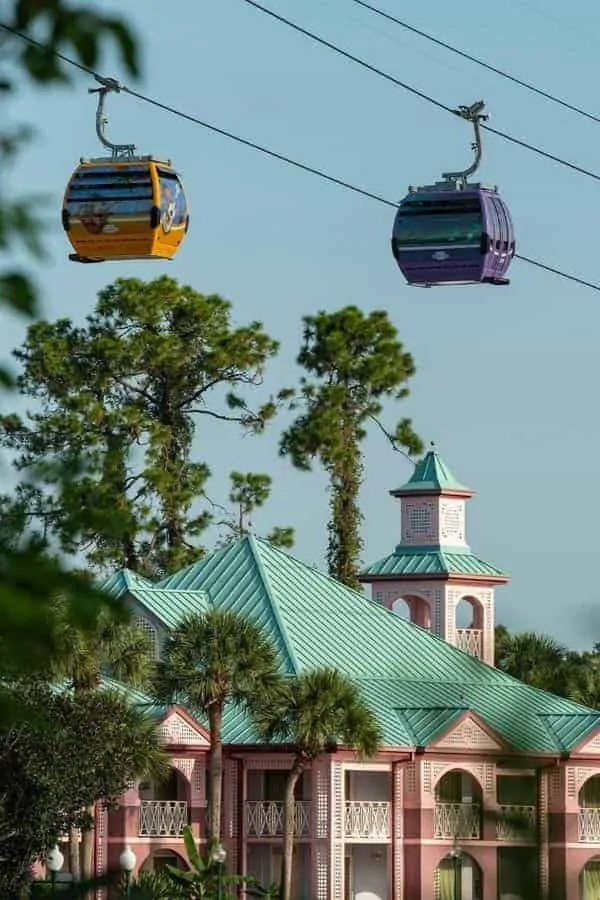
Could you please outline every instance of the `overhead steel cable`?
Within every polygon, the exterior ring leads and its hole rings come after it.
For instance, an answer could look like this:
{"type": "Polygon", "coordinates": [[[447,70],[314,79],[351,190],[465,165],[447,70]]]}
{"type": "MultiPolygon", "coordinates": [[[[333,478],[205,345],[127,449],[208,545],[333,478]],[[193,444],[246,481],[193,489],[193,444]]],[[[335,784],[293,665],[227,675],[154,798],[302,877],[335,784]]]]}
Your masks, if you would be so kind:
{"type": "Polygon", "coordinates": [[[586,110],[556,96],[485,61],[444,41],[377,7],[363,0],[350,0],[350,1],[395,24],[410,32],[415,34],[503,78],[575,113],[600,124],[600,117],[586,110]]]}
{"type": "MultiPolygon", "coordinates": [[[[129,88],[125,85],[119,83],[119,90],[139,100],[206,129],[220,136],[247,147],[302,171],[306,172],[328,182],[392,208],[398,208],[399,203],[332,175],[318,168],[311,166],[205,121],[195,116],[129,88]]],[[[0,22],[0,28],[20,39],[50,53],[62,61],[77,68],[92,77],[101,84],[105,84],[108,80],[92,69],[54,50],[12,27],[0,22]]],[[[586,280],[528,257],[515,254],[515,258],[562,278],[600,292],[600,285],[586,280]]]]}
{"type": "MultiPolygon", "coordinates": [[[[241,0],[246,4],[294,30],[306,37],[391,83],[444,111],[456,116],[460,115],[455,109],[412,86],[315,33],[253,0],[241,0]]],[[[494,128],[487,124],[482,123],[481,128],[512,144],[519,146],[587,177],[600,181],[600,174],[571,162],[524,140],[494,128]]]]}

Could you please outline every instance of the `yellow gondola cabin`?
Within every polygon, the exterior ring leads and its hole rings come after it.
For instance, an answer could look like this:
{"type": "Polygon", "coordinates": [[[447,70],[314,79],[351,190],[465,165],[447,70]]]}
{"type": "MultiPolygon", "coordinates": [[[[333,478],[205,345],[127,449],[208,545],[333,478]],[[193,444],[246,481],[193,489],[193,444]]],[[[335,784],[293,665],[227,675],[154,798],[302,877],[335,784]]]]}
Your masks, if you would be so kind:
{"type": "Polygon", "coordinates": [[[119,259],[173,258],[187,233],[189,221],[187,203],[181,179],[168,163],[148,157],[132,158],[126,160],[96,159],[87,161],[83,160],[70,179],[65,195],[62,214],[63,226],[79,261],[99,261],[119,259]]]}
{"type": "Polygon", "coordinates": [[[96,76],[102,87],[89,91],[99,95],[96,117],[96,132],[101,144],[111,150],[111,157],[82,160],[70,179],[64,197],[62,212],[63,227],[75,252],[68,257],[73,261],[85,263],[131,259],[173,259],[189,228],[189,212],[182,181],[169,162],[149,156],[136,156],[134,144],[113,144],[105,137],[104,130],[107,120],[104,114],[106,93],[122,91],[122,86],[113,79],[96,76]]]}

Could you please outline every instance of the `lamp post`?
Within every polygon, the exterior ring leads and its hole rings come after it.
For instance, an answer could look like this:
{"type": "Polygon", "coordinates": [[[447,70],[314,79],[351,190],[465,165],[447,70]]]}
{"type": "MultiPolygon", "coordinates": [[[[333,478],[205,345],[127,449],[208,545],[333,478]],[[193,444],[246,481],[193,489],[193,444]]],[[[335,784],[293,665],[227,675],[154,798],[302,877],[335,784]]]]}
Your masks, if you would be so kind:
{"type": "Polygon", "coordinates": [[[45,862],[46,862],[46,866],[50,873],[51,886],[51,891],[54,896],[56,889],[56,878],[57,874],[62,868],[64,861],[64,857],[57,844],[48,852],[45,862]]]}
{"type": "Polygon", "coordinates": [[[218,843],[212,851],[211,856],[212,860],[217,863],[218,868],[217,873],[217,900],[222,900],[222,885],[223,867],[226,859],[227,853],[226,849],[224,848],[222,844],[218,843]]]}
{"type": "Polygon", "coordinates": [[[454,878],[454,900],[460,900],[462,891],[462,883],[461,885],[462,877],[462,866],[461,864],[463,855],[462,850],[459,846],[455,846],[449,854],[453,864],[454,878]]]}
{"type": "Polygon", "coordinates": [[[120,865],[125,874],[126,889],[124,894],[128,897],[130,896],[131,880],[131,876],[136,864],[136,855],[131,849],[129,845],[126,845],[119,858],[120,865]]]}

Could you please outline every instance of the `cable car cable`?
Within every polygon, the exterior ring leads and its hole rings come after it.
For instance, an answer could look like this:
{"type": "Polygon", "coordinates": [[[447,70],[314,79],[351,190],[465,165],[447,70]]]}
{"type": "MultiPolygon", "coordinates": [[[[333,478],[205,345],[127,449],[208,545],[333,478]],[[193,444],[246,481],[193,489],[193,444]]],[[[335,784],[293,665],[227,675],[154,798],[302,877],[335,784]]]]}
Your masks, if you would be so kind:
{"type": "Polygon", "coordinates": [[[201,126],[215,133],[225,137],[237,143],[258,151],[270,157],[307,172],[353,192],[394,208],[398,208],[398,203],[331,175],[319,169],[300,162],[245,138],[211,124],[195,116],[181,111],[169,105],[147,97],[123,85],[121,91],[129,94],[133,97],[193,123],[201,126]]]}
{"type": "Polygon", "coordinates": [[[600,117],[562,99],[472,55],[418,28],[363,0],[350,0],[350,1],[395,24],[429,41],[514,83],[546,99],[595,122],[600,124],[600,117]]]}
{"type": "MultiPolygon", "coordinates": [[[[124,85],[120,85],[121,92],[129,94],[135,98],[200,126],[212,132],[285,163],[290,166],[309,173],[329,182],[389,207],[398,208],[398,203],[338,178],[316,168],[279,153],[233,133],[220,128],[197,117],[135,91],[124,85]]],[[[0,21],[0,28],[29,43],[47,51],[64,62],[75,67],[103,83],[106,79],[90,68],[56,51],[0,21]]],[[[579,277],[517,253],[515,258],[562,278],[600,292],[600,284],[587,281],[579,277]]]]}
{"type": "MultiPolygon", "coordinates": [[[[457,111],[449,106],[366,61],[320,36],[262,5],[254,0],[241,0],[246,4],[263,13],[338,54],[408,92],[457,117],[457,111]]],[[[483,129],[507,141],[597,181],[600,181],[600,174],[594,172],[546,151],[528,142],[485,124],[481,124],[483,129]]]]}

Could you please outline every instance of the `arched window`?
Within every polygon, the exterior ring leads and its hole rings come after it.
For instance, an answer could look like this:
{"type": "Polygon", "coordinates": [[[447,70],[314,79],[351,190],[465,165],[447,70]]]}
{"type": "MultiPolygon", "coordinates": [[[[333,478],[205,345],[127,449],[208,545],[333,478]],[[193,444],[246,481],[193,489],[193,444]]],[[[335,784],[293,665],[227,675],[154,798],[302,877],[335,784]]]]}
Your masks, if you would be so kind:
{"type": "Polygon", "coordinates": [[[401,618],[407,620],[424,628],[431,629],[431,612],[429,602],[422,597],[415,595],[404,595],[396,600],[392,605],[392,611],[401,618]]]}
{"type": "Polygon", "coordinates": [[[454,620],[455,624],[456,644],[461,650],[479,658],[483,658],[483,626],[484,618],[481,603],[476,599],[465,595],[456,606],[454,620]]]}
{"type": "Polygon", "coordinates": [[[477,862],[468,854],[463,851],[452,851],[441,860],[436,869],[434,877],[434,900],[477,900],[483,900],[483,878],[481,869],[477,862]]]}
{"type": "Polygon", "coordinates": [[[457,769],[446,772],[436,784],[435,791],[434,838],[455,840],[466,839],[479,839],[482,835],[482,797],[481,786],[469,772],[457,769]]]}
{"type": "Polygon", "coordinates": [[[587,779],[580,789],[578,797],[579,808],[579,840],[583,842],[600,842],[600,775],[594,775],[587,779]]]}

